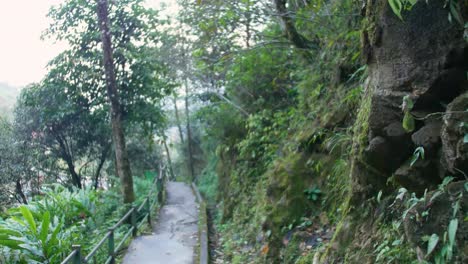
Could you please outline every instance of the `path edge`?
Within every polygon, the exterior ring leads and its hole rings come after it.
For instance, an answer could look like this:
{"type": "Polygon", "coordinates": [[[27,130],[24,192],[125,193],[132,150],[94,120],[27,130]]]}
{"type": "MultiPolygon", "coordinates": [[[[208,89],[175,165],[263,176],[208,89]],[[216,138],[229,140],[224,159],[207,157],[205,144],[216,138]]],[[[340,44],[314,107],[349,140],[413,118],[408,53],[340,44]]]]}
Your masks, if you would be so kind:
{"type": "Polygon", "coordinates": [[[199,232],[198,232],[200,244],[199,247],[199,264],[209,264],[209,256],[208,237],[208,233],[207,208],[206,203],[199,191],[195,183],[192,182],[191,186],[196,196],[197,200],[199,204],[199,232]]]}

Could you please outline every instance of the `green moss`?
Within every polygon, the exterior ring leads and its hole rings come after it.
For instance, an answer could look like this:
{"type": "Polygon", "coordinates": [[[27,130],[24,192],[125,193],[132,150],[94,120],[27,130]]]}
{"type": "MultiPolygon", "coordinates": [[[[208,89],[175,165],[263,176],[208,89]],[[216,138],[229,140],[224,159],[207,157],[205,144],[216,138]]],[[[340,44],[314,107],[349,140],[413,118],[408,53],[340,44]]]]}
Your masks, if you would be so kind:
{"type": "Polygon", "coordinates": [[[313,263],[314,259],[314,254],[316,253],[310,253],[305,256],[300,257],[295,263],[298,264],[308,264],[313,263]]]}
{"type": "Polygon", "coordinates": [[[307,201],[303,193],[307,186],[308,179],[307,175],[309,174],[306,167],[306,161],[303,155],[299,153],[293,153],[283,159],[276,162],[274,168],[267,172],[267,177],[269,181],[268,186],[268,196],[272,206],[272,211],[268,214],[272,225],[277,226],[283,226],[286,224],[298,219],[303,215],[306,208],[307,201]]]}
{"type": "MultiPolygon", "coordinates": [[[[332,225],[336,223],[346,209],[341,206],[348,200],[350,184],[348,158],[350,151],[351,140],[342,141],[332,154],[327,139],[343,132],[343,127],[349,127],[353,120],[354,110],[358,104],[360,93],[349,93],[361,84],[358,78],[348,81],[349,76],[360,67],[357,57],[359,55],[358,20],[338,19],[337,28],[343,28],[343,34],[334,33],[323,40],[329,44],[317,55],[321,58],[313,64],[302,67],[294,73],[301,79],[297,84],[298,98],[297,107],[285,112],[286,127],[271,127],[272,131],[277,132],[281,135],[262,130],[255,130],[256,126],[248,126],[249,134],[231,145],[230,150],[219,151],[220,159],[218,163],[219,189],[224,207],[224,223],[222,230],[224,241],[224,252],[229,263],[278,263],[297,259],[301,253],[293,241],[284,251],[285,260],[281,259],[280,253],[284,248],[282,227],[286,227],[305,216],[309,217],[321,215],[329,216],[332,225]],[[324,193],[319,201],[309,201],[303,191],[310,187],[318,188],[324,193]],[[268,261],[262,253],[262,247],[269,246],[268,261]],[[254,149],[256,158],[250,158],[249,148],[254,149]],[[349,27],[353,27],[357,31],[349,32],[349,27]],[[269,148],[267,152],[259,152],[265,148],[269,148]],[[346,52],[340,45],[346,45],[346,52]],[[245,252],[246,244],[250,250],[245,252]],[[256,134],[262,136],[256,139],[256,134]],[[238,146],[238,153],[234,152],[238,146]]],[[[260,125],[262,129],[267,128],[262,124],[270,122],[276,123],[279,119],[275,116],[269,119],[265,118],[262,112],[248,120],[259,119],[253,125],[260,125]]],[[[349,6],[344,2],[336,2],[337,7],[356,10],[356,5],[349,6]]],[[[300,259],[306,264],[313,256],[300,259]]],[[[350,137],[350,131],[346,131],[346,136],[350,137]]]]}
{"type": "Polygon", "coordinates": [[[369,41],[372,46],[379,45],[380,39],[381,30],[378,26],[377,20],[381,17],[382,12],[384,12],[388,3],[387,1],[382,1],[368,0],[367,3],[366,14],[365,19],[363,24],[363,28],[367,33],[369,41]]]}
{"type": "MultiPolygon", "coordinates": [[[[349,214],[352,206],[352,196],[353,192],[360,188],[354,180],[358,177],[355,173],[359,171],[357,167],[363,160],[362,156],[365,148],[368,144],[369,124],[368,120],[370,115],[372,100],[372,94],[373,90],[372,87],[368,87],[365,94],[363,96],[353,129],[353,146],[351,152],[352,161],[350,161],[351,165],[348,171],[344,170],[349,174],[348,178],[351,183],[346,190],[346,197],[341,207],[341,215],[340,220],[336,226],[336,230],[332,239],[321,258],[322,261],[326,261],[330,256],[331,254],[338,255],[341,253],[331,251],[337,250],[331,247],[338,242],[341,248],[347,248],[347,245],[351,242],[353,229],[354,229],[354,223],[349,214]]],[[[357,212],[357,214],[361,214],[361,212],[357,212]]]]}
{"type": "Polygon", "coordinates": [[[293,237],[289,242],[287,246],[283,251],[282,258],[283,256],[283,263],[286,264],[292,264],[296,263],[296,260],[301,253],[300,246],[301,240],[299,239],[295,236],[293,236],[293,237]]]}
{"type": "Polygon", "coordinates": [[[216,172],[216,167],[218,163],[218,159],[217,156],[212,154],[208,157],[208,161],[206,166],[199,177],[197,181],[197,185],[204,198],[207,200],[209,204],[216,204],[217,192],[219,186],[218,183],[219,178],[216,172]]]}
{"type": "Polygon", "coordinates": [[[369,118],[371,110],[373,89],[369,86],[366,92],[363,97],[360,108],[358,112],[353,130],[353,151],[352,156],[362,156],[362,153],[368,143],[369,125],[369,118]]]}

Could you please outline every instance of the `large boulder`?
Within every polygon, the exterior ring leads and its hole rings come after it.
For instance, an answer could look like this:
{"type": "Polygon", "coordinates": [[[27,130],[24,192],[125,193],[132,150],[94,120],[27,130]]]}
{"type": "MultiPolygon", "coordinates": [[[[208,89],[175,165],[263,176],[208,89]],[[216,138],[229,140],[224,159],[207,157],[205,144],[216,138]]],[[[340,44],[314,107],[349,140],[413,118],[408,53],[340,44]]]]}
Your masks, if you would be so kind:
{"type": "Polygon", "coordinates": [[[433,189],[440,182],[439,171],[437,167],[437,162],[433,160],[419,160],[412,165],[408,162],[402,165],[394,174],[395,180],[401,185],[407,189],[418,194],[418,195],[422,195],[426,189],[433,189]]]}
{"type": "Polygon", "coordinates": [[[412,134],[411,138],[415,145],[418,146],[424,147],[426,154],[430,154],[435,153],[440,146],[440,142],[441,124],[440,122],[433,122],[424,126],[416,132],[412,134]]]}
{"type": "Polygon", "coordinates": [[[405,234],[408,240],[414,247],[418,247],[423,250],[427,249],[427,242],[424,242],[423,237],[434,234],[438,235],[440,239],[439,244],[435,251],[440,250],[444,234],[448,229],[449,224],[452,219],[458,219],[458,226],[456,234],[456,248],[459,252],[458,259],[454,259],[452,263],[468,263],[468,222],[464,220],[466,212],[468,212],[468,192],[466,188],[467,181],[450,183],[444,191],[437,190],[431,192],[426,195],[425,201],[419,203],[409,210],[403,223],[405,234]],[[455,217],[453,216],[454,210],[454,206],[457,202],[460,207],[455,217]]]}
{"type": "Polygon", "coordinates": [[[458,169],[468,167],[465,145],[461,145],[460,141],[463,137],[456,125],[460,123],[459,116],[447,114],[442,127],[441,118],[444,113],[465,107],[466,98],[453,100],[468,89],[466,74],[468,67],[468,50],[463,27],[448,20],[449,9],[445,7],[443,1],[420,1],[408,12],[403,12],[404,22],[393,13],[387,0],[371,0],[366,2],[366,25],[362,35],[363,51],[368,66],[369,78],[366,96],[372,98],[369,106],[365,101],[360,111],[367,115],[367,119],[359,119],[368,121],[366,142],[360,144],[355,163],[364,163],[366,171],[354,171],[355,176],[360,178],[358,182],[368,186],[354,186],[354,190],[365,189],[377,192],[384,187],[386,179],[395,174],[408,186],[416,188],[409,191],[420,191],[421,188],[434,186],[434,178],[440,182],[446,172],[440,162],[439,155],[444,144],[444,161],[449,172],[453,173],[458,169]],[[414,105],[410,110],[415,122],[414,131],[405,131],[401,125],[406,109],[402,109],[403,99],[407,95],[414,105]],[[405,165],[416,148],[421,146],[425,148],[427,162],[413,167],[405,165]],[[368,180],[377,174],[383,184],[374,184],[372,189],[367,187],[378,179],[368,180]],[[441,130],[446,138],[441,140],[441,130]],[[432,177],[437,173],[439,177],[432,177]]]}
{"type": "Polygon", "coordinates": [[[442,162],[446,167],[447,171],[453,175],[463,178],[468,174],[468,144],[465,140],[465,137],[468,133],[468,91],[458,97],[451,103],[448,105],[446,113],[443,118],[442,135],[442,143],[443,153],[442,162]]]}

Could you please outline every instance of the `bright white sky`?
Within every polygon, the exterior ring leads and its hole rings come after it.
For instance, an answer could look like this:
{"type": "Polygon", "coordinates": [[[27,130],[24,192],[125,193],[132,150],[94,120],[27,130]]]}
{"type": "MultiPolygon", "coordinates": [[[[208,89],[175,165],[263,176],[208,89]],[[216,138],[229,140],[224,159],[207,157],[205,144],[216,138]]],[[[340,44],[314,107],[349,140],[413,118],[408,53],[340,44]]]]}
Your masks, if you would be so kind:
{"type": "MultiPolygon", "coordinates": [[[[23,86],[29,83],[41,81],[46,72],[45,67],[48,61],[57,55],[67,47],[62,43],[55,43],[51,40],[40,41],[40,37],[42,33],[49,25],[49,20],[45,17],[50,7],[64,1],[62,0],[0,0],[0,82],[5,82],[15,86],[23,86]]],[[[167,2],[174,11],[175,0],[147,0],[149,6],[154,7],[159,7],[159,2],[167,2]]]]}

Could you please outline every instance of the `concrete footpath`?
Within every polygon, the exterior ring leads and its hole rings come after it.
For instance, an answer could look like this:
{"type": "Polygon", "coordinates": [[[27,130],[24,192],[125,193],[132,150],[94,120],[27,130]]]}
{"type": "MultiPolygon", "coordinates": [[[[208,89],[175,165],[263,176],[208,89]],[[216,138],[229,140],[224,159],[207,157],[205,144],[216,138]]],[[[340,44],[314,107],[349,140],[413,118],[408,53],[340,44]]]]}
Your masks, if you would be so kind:
{"type": "Polygon", "coordinates": [[[161,209],[159,217],[153,227],[153,234],[139,237],[133,240],[123,260],[122,264],[190,264],[194,263],[195,253],[195,247],[197,246],[198,232],[198,204],[190,186],[184,183],[176,182],[168,182],[166,186],[167,196],[166,203],[161,209]]]}

